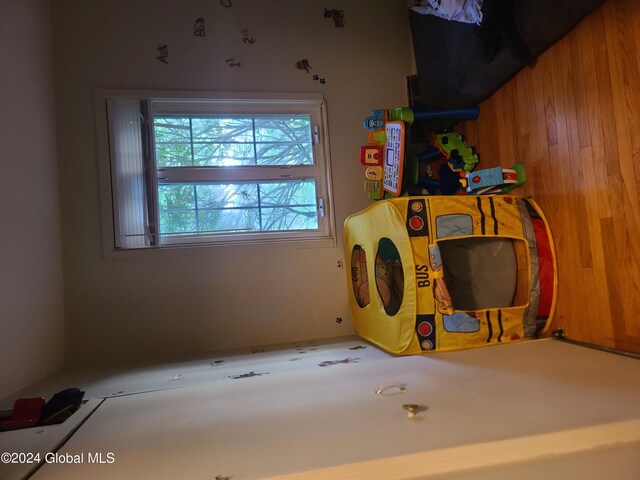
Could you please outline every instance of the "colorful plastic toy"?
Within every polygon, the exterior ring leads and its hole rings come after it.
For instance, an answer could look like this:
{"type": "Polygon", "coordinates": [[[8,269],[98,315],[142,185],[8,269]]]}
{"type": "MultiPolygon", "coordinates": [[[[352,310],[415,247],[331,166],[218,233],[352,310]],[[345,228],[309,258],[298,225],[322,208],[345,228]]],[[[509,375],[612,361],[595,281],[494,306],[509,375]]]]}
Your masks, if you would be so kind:
{"type": "Polygon", "coordinates": [[[460,171],[471,172],[475,167],[479,161],[478,156],[466,143],[461,135],[455,132],[448,132],[437,134],[434,145],[448,160],[451,166],[454,171],[460,171]]]}
{"type": "Polygon", "coordinates": [[[394,196],[399,196],[402,192],[403,174],[405,157],[404,156],[405,128],[404,122],[400,121],[390,121],[385,124],[386,132],[386,137],[384,165],[384,179],[383,177],[384,190],[394,196]]]}
{"type": "Polygon", "coordinates": [[[412,124],[417,120],[425,121],[446,119],[467,120],[473,120],[477,119],[480,110],[478,106],[473,106],[454,109],[430,110],[422,110],[407,108],[395,108],[388,111],[389,120],[401,120],[408,124],[412,124]]]}
{"type": "Polygon", "coordinates": [[[379,145],[367,145],[360,147],[360,164],[364,166],[373,166],[371,165],[379,166],[383,164],[383,148],[379,145]]]}
{"type": "MultiPolygon", "coordinates": [[[[360,147],[360,163],[365,166],[384,165],[384,174],[381,179],[384,190],[390,196],[401,196],[403,187],[405,156],[405,124],[411,124],[418,120],[457,119],[464,120],[477,119],[479,112],[478,106],[464,108],[445,110],[426,111],[414,110],[410,108],[397,108],[389,110],[373,110],[371,115],[364,120],[364,127],[368,132],[368,145],[360,147]]],[[[453,133],[456,148],[439,147],[428,154],[435,158],[445,155],[450,164],[451,169],[455,172],[472,171],[478,160],[477,155],[462,141],[462,137],[457,134],[453,133]]],[[[372,199],[379,199],[385,196],[376,190],[376,184],[369,183],[376,179],[368,178],[364,188],[372,199]]],[[[450,141],[447,136],[440,142],[445,145],[450,141]]],[[[452,188],[445,188],[448,192],[452,188]]]]}
{"type": "Polygon", "coordinates": [[[373,110],[372,115],[366,118],[364,122],[364,129],[371,131],[384,128],[385,121],[387,117],[385,110],[373,110]]]}
{"type": "Polygon", "coordinates": [[[524,184],[526,180],[526,177],[524,164],[518,163],[511,169],[496,167],[488,169],[480,170],[466,174],[465,182],[466,184],[466,192],[474,194],[485,194],[506,193],[524,184]]]}

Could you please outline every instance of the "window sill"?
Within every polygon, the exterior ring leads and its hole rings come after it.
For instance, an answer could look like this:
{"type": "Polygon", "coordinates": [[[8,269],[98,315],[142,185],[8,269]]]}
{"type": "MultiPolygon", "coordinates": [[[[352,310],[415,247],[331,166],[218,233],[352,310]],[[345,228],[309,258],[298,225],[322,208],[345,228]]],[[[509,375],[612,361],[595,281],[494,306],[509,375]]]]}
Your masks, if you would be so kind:
{"type": "Polygon", "coordinates": [[[321,238],[317,239],[297,240],[280,240],[268,242],[220,243],[215,244],[209,243],[181,245],[170,245],[159,247],[152,247],[128,249],[115,249],[111,246],[104,246],[103,257],[105,261],[142,259],[151,258],[168,258],[189,255],[205,255],[217,252],[229,253],[266,252],[288,251],[293,250],[327,248],[335,248],[337,244],[336,238],[321,238]]]}

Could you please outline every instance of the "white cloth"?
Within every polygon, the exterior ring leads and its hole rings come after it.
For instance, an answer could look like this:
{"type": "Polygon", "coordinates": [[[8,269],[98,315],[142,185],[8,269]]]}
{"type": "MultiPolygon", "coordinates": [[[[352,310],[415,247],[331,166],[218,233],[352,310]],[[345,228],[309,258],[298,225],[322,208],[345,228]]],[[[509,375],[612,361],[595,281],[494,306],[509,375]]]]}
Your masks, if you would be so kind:
{"type": "Polygon", "coordinates": [[[437,16],[452,21],[456,21],[466,23],[474,23],[479,25],[482,21],[482,13],[481,9],[483,0],[417,0],[412,3],[411,9],[421,14],[427,14],[437,16]]]}

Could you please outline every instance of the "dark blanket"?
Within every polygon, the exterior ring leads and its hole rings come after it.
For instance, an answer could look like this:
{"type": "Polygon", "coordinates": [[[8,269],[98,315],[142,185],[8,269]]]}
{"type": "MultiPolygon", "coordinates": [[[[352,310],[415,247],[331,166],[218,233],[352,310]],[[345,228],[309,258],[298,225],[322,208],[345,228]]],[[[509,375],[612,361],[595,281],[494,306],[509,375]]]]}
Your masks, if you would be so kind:
{"type": "Polygon", "coordinates": [[[428,109],[452,108],[479,104],[490,96],[524,67],[535,62],[535,58],[566,34],[588,13],[603,2],[603,0],[485,0],[483,7],[484,18],[482,30],[474,25],[449,21],[430,15],[422,15],[409,10],[409,17],[419,82],[419,97],[412,106],[428,109]]]}

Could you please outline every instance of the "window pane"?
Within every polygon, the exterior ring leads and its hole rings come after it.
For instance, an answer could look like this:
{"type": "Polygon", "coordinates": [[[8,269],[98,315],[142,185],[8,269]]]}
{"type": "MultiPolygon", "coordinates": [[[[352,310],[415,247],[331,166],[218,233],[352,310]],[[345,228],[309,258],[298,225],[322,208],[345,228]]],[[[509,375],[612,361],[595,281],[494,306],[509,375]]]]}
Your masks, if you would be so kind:
{"type": "Polygon", "coordinates": [[[158,186],[158,193],[160,209],[161,233],[191,233],[195,234],[236,233],[259,231],[316,230],[318,225],[315,182],[311,180],[255,183],[226,183],[204,184],[200,183],[163,185],[158,186]]]}
{"type": "Polygon", "coordinates": [[[311,124],[309,116],[296,117],[288,115],[280,117],[259,117],[255,118],[255,124],[256,142],[288,142],[311,143],[311,124]]]}
{"type": "Polygon", "coordinates": [[[194,141],[200,141],[207,140],[213,142],[253,142],[253,123],[251,118],[200,118],[196,117],[192,119],[193,137],[194,141]]]}
{"type": "Polygon", "coordinates": [[[316,207],[292,206],[290,207],[277,207],[279,208],[266,207],[262,209],[262,230],[293,230],[318,229],[316,207]]]}
{"type": "Polygon", "coordinates": [[[197,226],[195,212],[195,195],[193,185],[188,184],[184,185],[158,185],[158,197],[160,212],[160,233],[164,234],[181,233],[188,233],[193,231],[197,226]]]}
{"type": "Polygon", "coordinates": [[[154,123],[154,131],[156,143],[156,159],[158,167],[205,166],[222,167],[226,166],[275,165],[310,165],[314,164],[311,136],[311,124],[309,116],[287,116],[245,118],[237,117],[156,117],[154,123]]]}
{"type": "Polygon", "coordinates": [[[224,209],[200,210],[198,213],[199,226],[200,232],[239,233],[243,233],[260,230],[259,210],[256,208],[243,209],[224,209]]]}
{"type": "Polygon", "coordinates": [[[242,143],[206,144],[194,143],[193,149],[194,153],[194,162],[195,166],[234,166],[255,165],[254,147],[252,143],[242,143]]]}
{"type": "Polygon", "coordinates": [[[194,232],[197,228],[195,210],[186,212],[176,211],[160,211],[160,233],[163,234],[188,233],[194,232]]]}
{"type": "Polygon", "coordinates": [[[316,195],[315,182],[310,180],[308,181],[292,181],[284,182],[262,183],[260,186],[261,204],[265,206],[279,206],[300,205],[316,207],[316,195]]]}
{"type": "Polygon", "coordinates": [[[156,144],[156,159],[158,167],[163,168],[170,167],[193,166],[193,161],[191,147],[191,143],[168,143],[164,144],[156,144]]]}
{"type": "Polygon", "coordinates": [[[154,134],[156,143],[173,142],[190,142],[191,138],[189,118],[179,117],[154,117],[154,134]]]}
{"type": "Polygon", "coordinates": [[[315,181],[290,181],[288,182],[276,182],[260,184],[260,194],[262,209],[262,230],[287,230],[318,229],[318,224],[315,181]]]}
{"type": "Polygon", "coordinates": [[[257,161],[258,165],[313,165],[313,160],[311,143],[268,143],[264,144],[258,143],[256,146],[257,161]]]}
{"type": "Polygon", "coordinates": [[[282,116],[280,117],[259,117],[255,119],[255,125],[257,161],[258,165],[278,165],[313,164],[311,133],[311,123],[309,116],[282,116]]]}
{"type": "Polygon", "coordinates": [[[195,197],[193,184],[173,184],[171,185],[158,185],[158,197],[160,210],[176,210],[195,209],[195,197]]]}
{"type": "Polygon", "coordinates": [[[258,206],[259,202],[258,195],[258,184],[207,184],[205,185],[197,185],[196,188],[199,208],[231,208],[253,206],[258,206]]]}

